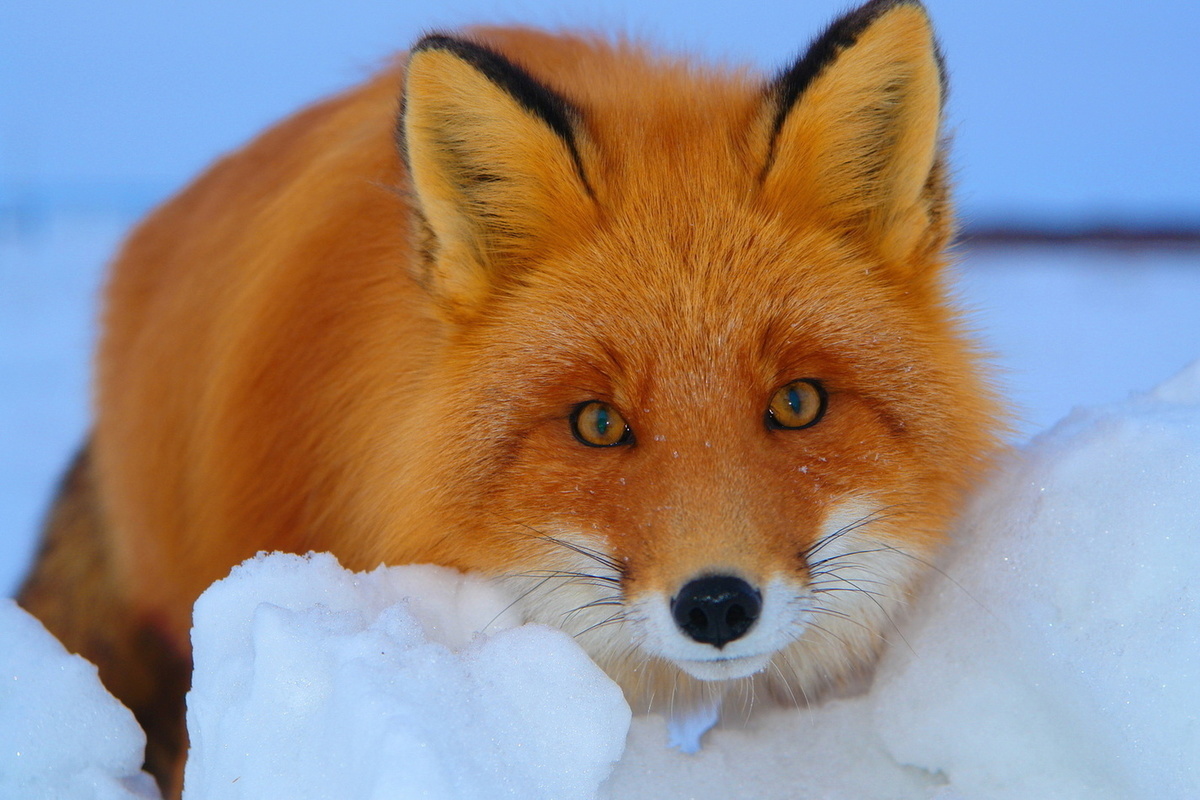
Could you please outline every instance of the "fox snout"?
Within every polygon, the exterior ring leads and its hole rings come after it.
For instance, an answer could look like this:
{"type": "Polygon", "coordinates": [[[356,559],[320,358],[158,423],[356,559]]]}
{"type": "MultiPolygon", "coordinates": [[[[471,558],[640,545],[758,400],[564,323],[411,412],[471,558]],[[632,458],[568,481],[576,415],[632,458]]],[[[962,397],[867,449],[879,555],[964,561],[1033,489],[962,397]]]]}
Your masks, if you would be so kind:
{"type": "Polygon", "coordinates": [[[781,598],[795,599],[795,591],[777,584],[767,594],[776,613],[769,613],[764,620],[764,592],[745,580],[730,574],[712,574],[690,580],[666,603],[674,627],[666,626],[646,638],[643,647],[650,653],[666,657],[687,674],[703,681],[721,681],[746,677],[763,670],[776,652],[791,639],[785,631],[796,631],[800,620],[786,619],[777,612],[781,598]]]}
{"type": "Polygon", "coordinates": [[[711,645],[721,651],[729,642],[739,639],[751,629],[758,619],[762,604],[762,593],[740,578],[728,575],[713,575],[695,579],[687,583],[670,602],[671,613],[680,631],[698,643],[711,645]]]}
{"type": "Polygon", "coordinates": [[[765,669],[770,660],[805,631],[809,617],[806,586],[793,577],[775,577],[763,583],[729,572],[708,572],[687,580],[674,593],[646,592],[629,600],[626,615],[634,639],[646,656],[668,662],[692,677],[704,681],[721,681],[747,677],[765,669]]]}

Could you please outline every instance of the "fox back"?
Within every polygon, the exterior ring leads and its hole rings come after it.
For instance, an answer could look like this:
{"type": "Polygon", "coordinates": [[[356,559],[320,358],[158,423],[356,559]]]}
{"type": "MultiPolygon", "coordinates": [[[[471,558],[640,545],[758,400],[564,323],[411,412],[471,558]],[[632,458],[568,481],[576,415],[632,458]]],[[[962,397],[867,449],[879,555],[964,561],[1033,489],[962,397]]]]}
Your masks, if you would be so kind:
{"type": "Polygon", "coordinates": [[[834,23],[793,65],[771,78],[663,57],[630,43],[520,29],[484,29],[422,38],[403,60],[360,87],[297,114],[217,165],[137,228],[112,269],[98,359],[96,424],[89,456],[106,562],[132,615],[186,658],[191,604],[207,585],[259,550],[331,550],[350,568],[426,561],[484,573],[513,584],[527,618],[567,629],[623,687],[637,708],[670,698],[678,707],[736,687],[799,699],[854,675],[875,656],[897,611],[946,533],[960,499],[996,445],[997,409],[945,287],[946,248],[954,232],[939,128],[946,84],[925,10],[909,0],[876,0],[834,23]]]}

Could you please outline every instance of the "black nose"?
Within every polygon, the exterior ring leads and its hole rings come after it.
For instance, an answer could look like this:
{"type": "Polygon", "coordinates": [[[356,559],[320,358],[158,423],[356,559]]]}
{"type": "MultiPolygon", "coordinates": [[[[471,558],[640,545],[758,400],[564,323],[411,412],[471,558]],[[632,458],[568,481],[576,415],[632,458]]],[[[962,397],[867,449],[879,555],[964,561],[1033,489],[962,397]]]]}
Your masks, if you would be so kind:
{"type": "Polygon", "coordinates": [[[730,576],[711,576],[696,579],[687,583],[672,601],[672,614],[679,627],[693,640],[721,648],[727,643],[743,636],[758,618],[761,608],[761,594],[742,579],[730,576]]]}

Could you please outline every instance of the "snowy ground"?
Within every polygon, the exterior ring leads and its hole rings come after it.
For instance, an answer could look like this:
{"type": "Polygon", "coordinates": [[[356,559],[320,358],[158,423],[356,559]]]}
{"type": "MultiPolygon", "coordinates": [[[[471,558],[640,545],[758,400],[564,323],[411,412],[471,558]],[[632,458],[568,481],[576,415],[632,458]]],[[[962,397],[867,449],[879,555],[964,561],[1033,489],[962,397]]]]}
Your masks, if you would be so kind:
{"type": "MultiPolygon", "coordinates": [[[[501,601],[481,586],[404,570],[353,580],[326,561],[253,564],[206,596],[208,623],[201,621],[193,719],[198,745],[189,798],[294,796],[285,779],[309,788],[308,795],[350,797],[424,795],[387,792],[398,779],[395,763],[416,764],[429,792],[452,784],[466,798],[500,785],[516,797],[709,798],[1124,798],[1200,797],[1200,664],[1197,492],[1200,488],[1200,367],[1147,394],[1200,353],[1200,255],[1078,250],[969,253],[959,283],[985,337],[1008,372],[1003,384],[1026,412],[1021,442],[1079,406],[1089,406],[1033,439],[978,496],[954,550],[898,634],[869,694],[802,711],[761,710],[746,723],[713,730],[696,757],[667,750],[665,721],[656,716],[627,718],[607,683],[562,635],[518,626],[468,644],[465,633],[501,601]],[[253,715],[280,708],[280,697],[290,698],[289,714],[321,723],[287,728],[280,719],[247,726],[253,715]],[[602,777],[627,733],[627,745],[606,783],[602,777]],[[433,598],[395,605],[406,594],[433,598]],[[372,753],[370,772],[354,756],[372,753]]],[[[0,588],[14,584],[32,547],[32,528],[58,468],[86,428],[85,365],[97,268],[118,236],[123,221],[88,219],[0,230],[0,359],[0,588]]],[[[140,797],[149,790],[133,769],[140,732],[89,683],[86,665],[70,660],[14,607],[0,604],[0,675],[20,679],[0,683],[0,797],[140,797]]]]}

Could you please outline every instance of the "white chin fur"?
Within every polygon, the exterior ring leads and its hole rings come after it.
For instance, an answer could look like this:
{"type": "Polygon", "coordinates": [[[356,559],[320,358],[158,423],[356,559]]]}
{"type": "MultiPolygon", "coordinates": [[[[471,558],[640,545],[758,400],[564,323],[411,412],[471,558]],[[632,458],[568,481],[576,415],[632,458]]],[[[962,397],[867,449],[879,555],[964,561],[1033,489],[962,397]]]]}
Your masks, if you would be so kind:
{"type": "Polygon", "coordinates": [[[705,661],[678,660],[674,662],[682,671],[697,679],[707,681],[724,681],[748,677],[762,671],[769,663],[773,653],[764,653],[759,655],[730,658],[721,658],[705,661]]]}

